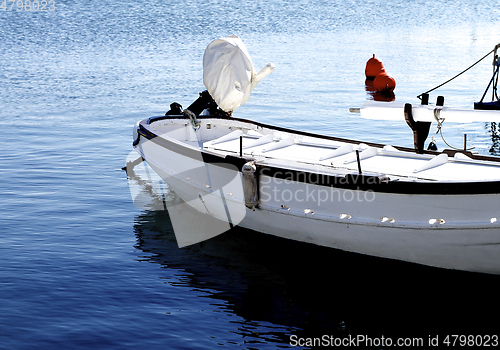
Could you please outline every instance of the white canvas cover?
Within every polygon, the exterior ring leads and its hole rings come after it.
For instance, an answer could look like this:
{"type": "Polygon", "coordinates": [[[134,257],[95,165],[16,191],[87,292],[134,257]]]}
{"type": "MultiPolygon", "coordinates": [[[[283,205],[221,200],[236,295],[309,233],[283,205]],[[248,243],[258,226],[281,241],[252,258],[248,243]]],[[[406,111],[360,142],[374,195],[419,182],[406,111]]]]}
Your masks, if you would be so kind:
{"type": "Polygon", "coordinates": [[[269,63],[257,74],[246,47],[238,36],[235,35],[224,38],[215,40],[209,44],[204,53],[203,66],[203,77],[205,87],[221,109],[227,112],[233,111],[248,101],[251,92],[260,80],[261,80],[275,69],[274,64],[269,63]]]}

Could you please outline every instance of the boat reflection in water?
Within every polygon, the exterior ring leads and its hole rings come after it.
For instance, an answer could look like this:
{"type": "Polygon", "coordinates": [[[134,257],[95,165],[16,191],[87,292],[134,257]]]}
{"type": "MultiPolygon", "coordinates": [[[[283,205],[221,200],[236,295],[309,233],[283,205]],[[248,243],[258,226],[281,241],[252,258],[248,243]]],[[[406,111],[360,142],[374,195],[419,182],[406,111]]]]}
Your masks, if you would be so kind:
{"type": "Polygon", "coordinates": [[[491,155],[496,155],[496,156],[500,155],[500,138],[498,125],[495,121],[490,123],[486,123],[485,128],[488,129],[488,125],[489,126],[492,144],[489,151],[491,155]]]}
{"type": "MultiPolygon", "coordinates": [[[[137,238],[136,248],[147,254],[140,259],[158,264],[167,269],[176,271],[175,278],[167,278],[165,283],[175,287],[195,293],[210,305],[222,305],[213,315],[214,332],[221,312],[240,317],[231,332],[246,338],[245,342],[289,344],[291,335],[305,338],[326,335],[337,337],[363,335],[393,337],[400,336],[421,337],[426,341],[431,334],[492,334],[498,330],[498,324],[490,319],[500,311],[496,298],[500,280],[499,276],[440,269],[388,259],[378,258],[284,239],[237,227],[206,241],[179,249],[170,218],[187,222],[196,218],[215,220],[188,207],[177,206],[181,200],[163,184],[149,178],[143,179],[134,172],[129,173],[129,179],[136,204],[148,209],[137,216],[134,228],[137,238]],[[183,210],[172,211],[172,207],[183,210]]],[[[170,310],[169,305],[164,305],[166,314],[170,310]]]]}

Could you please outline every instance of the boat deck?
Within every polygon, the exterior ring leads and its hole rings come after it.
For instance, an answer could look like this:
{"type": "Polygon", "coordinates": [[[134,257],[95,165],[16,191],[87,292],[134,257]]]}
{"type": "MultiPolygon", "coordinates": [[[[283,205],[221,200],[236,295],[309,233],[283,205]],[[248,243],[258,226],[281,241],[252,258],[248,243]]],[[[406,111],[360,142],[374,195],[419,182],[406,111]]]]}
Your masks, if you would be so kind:
{"type": "Polygon", "coordinates": [[[360,163],[363,172],[373,173],[390,176],[392,178],[406,178],[431,181],[495,181],[500,179],[500,165],[490,162],[474,160],[461,153],[456,153],[454,157],[450,157],[445,154],[435,155],[422,155],[400,151],[393,146],[387,145],[381,148],[373,147],[363,144],[348,144],[339,142],[293,136],[293,135],[282,138],[276,138],[271,135],[246,135],[236,132],[228,139],[231,134],[203,143],[203,149],[231,154],[239,153],[241,147],[243,156],[252,156],[258,161],[272,162],[273,159],[301,163],[328,168],[349,171],[358,171],[356,149],[359,153],[360,163]]]}
{"type": "Polygon", "coordinates": [[[270,165],[277,164],[292,168],[330,174],[358,173],[357,151],[359,155],[360,164],[363,174],[374,174],[388,177],[392,180],[443,182],[477,182],[500,181],[500,162],[496,161],[473,159],[462,153],[456,153],[453,157],[443,153],[437,154],[420,154],[400,150],[390,145],[370,145],[349,140],[336,139],[279,128],[275,129],[252,122],[233,119],[226,120],[206,118],[201,120],[200,130],[194,132],[191,124],[184,119],[168,118],[147,126],[156,129],[158,135],[166,135],[197,149],[201,149],[223,155],[240,155],[254,158],[257,163],[270,165]]]}

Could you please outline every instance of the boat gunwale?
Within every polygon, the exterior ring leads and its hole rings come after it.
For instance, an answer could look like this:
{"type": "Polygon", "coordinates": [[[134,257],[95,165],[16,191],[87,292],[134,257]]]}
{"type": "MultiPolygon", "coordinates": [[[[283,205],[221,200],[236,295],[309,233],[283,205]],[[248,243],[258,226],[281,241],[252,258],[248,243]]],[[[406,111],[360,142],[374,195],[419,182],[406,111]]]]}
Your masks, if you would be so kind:
{"type": "MultiPolygon", "coordinates": [[[[346,174],[345,176],[320,173],[281,167],[274,165],[261,165],[257,164],[259,176],[269,176],[280,179],[314,185],[354,190],[382,193],[414,195],[473,195],[496,194],[500,193],[500,181],[418,181],[382,180],[380,176],[363,175],[354,172],[346,174]]],[[[155,121],[181,119],[190,122],[185,116],[175,116],[169,115],[149,118],[142,120],[138,123],[138,133],[148,139],[165,148],[193,159],[201,159],[205,162],[217,165],[217,163],[230,164],[236,166],[241,172],[241,167],[252,158],[245,156],[222,155],[205,149],[194,148],[173,138],[156,135],[149,126],[155,121]]],[[[304,132],[265,124],[245,119],[229,117],[200,116],[196,119],[215,119],[242,122],[273,130],[321,139],[356,144],[363,143],[373,147],[382,148],[384,145],[304,132]]],[[[500,162],[500,158],[473,155],[472,159],[500,162]]],[[[398,150],[413,153],[418,153],[413,149],[395,146],[398,150]]],[[[437,155],[448,152],[425,151],[425,154],[437,155]]]]}

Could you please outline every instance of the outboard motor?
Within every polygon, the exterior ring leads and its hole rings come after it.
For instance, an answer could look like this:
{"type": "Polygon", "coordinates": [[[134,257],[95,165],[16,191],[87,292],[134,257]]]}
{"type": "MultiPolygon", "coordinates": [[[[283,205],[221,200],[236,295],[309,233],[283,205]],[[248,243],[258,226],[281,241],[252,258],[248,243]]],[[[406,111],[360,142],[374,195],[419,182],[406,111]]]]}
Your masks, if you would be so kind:
{"type": "MultiPolygon", "coordinates": [[[[206,90],[201,93],[199,98],[195,101],[185,110],[181,114],[188,115],[192,118],[201,114],[204,110],[208,110],[209,114],[213,116],[227,117],[231,116],[233,111],[248,101],[251,92],[259,82],[276,68],[274,64],[270,63],[265,66],[257,73],[250,58],[249,54],[245,46],[239,37],[235,35],[215,40],[210,43],[205,51],[203,61],[203,80],[206,90]]],[[[167,112],[167,115],[173,115],[178,113],[180,105],[171,106],[171,111],[167,112]]]]}

